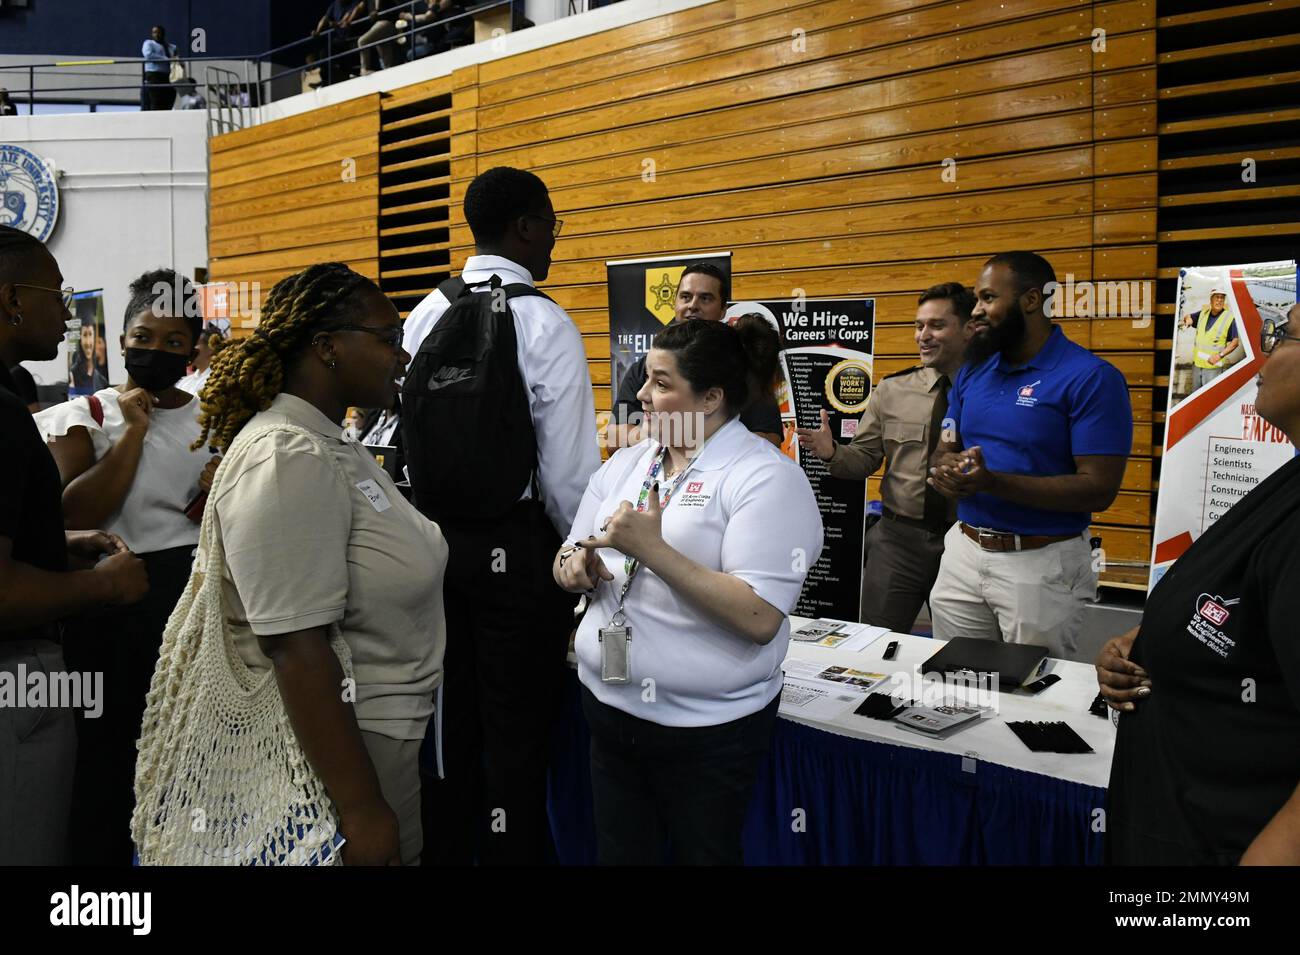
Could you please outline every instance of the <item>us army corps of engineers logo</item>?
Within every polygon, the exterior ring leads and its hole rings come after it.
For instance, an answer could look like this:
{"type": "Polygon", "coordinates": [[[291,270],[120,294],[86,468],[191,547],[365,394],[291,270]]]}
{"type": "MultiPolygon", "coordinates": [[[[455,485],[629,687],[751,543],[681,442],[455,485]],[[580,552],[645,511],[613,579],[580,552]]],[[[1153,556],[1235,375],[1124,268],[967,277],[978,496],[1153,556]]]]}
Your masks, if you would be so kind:
{"type": "Polygon", "coordinates": [[[0,145],[0,223],[23,231],[44,242],[49,238],[57,221],[59,206],[58,192],[53,170],[44,160],[23,147],[9,144],[0,145]]]}

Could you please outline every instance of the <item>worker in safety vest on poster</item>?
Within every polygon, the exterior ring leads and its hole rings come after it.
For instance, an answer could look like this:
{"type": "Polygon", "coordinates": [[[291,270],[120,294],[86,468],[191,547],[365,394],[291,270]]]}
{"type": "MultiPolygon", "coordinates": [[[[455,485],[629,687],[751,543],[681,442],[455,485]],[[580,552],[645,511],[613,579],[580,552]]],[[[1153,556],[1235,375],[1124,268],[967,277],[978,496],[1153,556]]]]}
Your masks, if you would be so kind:
{"type": "Polygon", "coordinates": [[[1192,313],[1184,318],[1184,323],[1194,323],[1196,331],[1194,358],[1194,373],[1193,390],[1198,390],[1219,376],[1228,367],[1228,358],[1241,347],[1236,320],[1232,313],[1226,306],[1226,292],[1220,288],[1212,288],[1209,295],[1209,303],[1198,313],[1192,313]]]}

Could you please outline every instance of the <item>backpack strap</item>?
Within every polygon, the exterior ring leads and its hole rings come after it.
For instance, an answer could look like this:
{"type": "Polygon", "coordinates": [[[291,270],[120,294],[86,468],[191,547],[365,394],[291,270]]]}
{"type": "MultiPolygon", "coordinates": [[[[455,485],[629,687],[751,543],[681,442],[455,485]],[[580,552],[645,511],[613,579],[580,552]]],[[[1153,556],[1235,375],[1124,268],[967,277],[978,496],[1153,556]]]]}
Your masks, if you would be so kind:
{"type": "Polygon", "coordinates": [[[524,297],[534,296],[543,298],[553,302],[554,300],[544,292],[534,286],[529,285],[525,283],[514,283],[504,286],[507,300],[524,297]]]}
{"type": "Polygon", "coordinates": [[[504,288],[507,301],[511,299],[532,296],[541,297],[553,301],[546,293],[527,283],[515,283],[503,284],[498,276],[493,274],[488,280],[469,286],[460,275],[445,280],[436,287],[451,304],[469,290],[479,291],[484,289],[504,288]]]}
{"type": "Polygon", "coordinates": [[[454,276],[446,279],[437,286],[437,290],[442,293],[449,303],[454,303],[466,288],[466,284],[460,276],[454,276]]]}
{"type": "Polygon", "coordinates": [[[102,428],[104,420],[104,412],[102,404],[99,398],[94,394],[89,394],[86,398],[92,418],[98,427],[102,428]]]}

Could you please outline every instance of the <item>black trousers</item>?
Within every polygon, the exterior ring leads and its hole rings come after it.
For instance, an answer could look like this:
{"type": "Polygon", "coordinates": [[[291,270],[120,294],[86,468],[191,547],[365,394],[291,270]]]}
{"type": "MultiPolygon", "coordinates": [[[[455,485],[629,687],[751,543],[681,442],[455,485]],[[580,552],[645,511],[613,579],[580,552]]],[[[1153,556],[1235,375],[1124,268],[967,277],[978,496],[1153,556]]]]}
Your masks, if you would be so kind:
{"type": "Polygon", "coordinates": [[[141,92],[141,110],[169,110],[173,108],[176,95],[176,89],[170,85],[170,75],[168,71],[144,71],[144,85],[141,92]]]}
{"type": "Polygon", "coordinates": [[[603,865],[648,865],[666,862],[694,865],[738,865],[742,863],[742,832],[747,808],[759,767],[770,747],[780,700],[779,694],[764,709],[735,721],[708,727],[668,727],[643,720],[603,703],[584,687],[582,691],[583,708],[591,733],[591,773],[599,863],[603,865]]]}
{"type": "Polygon", "coordinates": [[[150,590],[140,603],[83,616],[65,630],[65,655],[69,671],[103,672],[102,714],[90,719],[81,710],[76,713],[78,744],[70,824],[70,864],[78,865],[130,866],[133,857],[129,822],[134,806],[134,778],[138,741],[147,698],[167,620],[188,583],[194,547],[190,546],[137,555],[146,563],[150,590]]]}
{"type": "Polygon", "coordinates": [[[554,584],[550,566],[561,541],[538,501],[519,502],[504,520],[470,525],[444,519],[438,522],[449,544],[449,562],[443,585],[447,632],[440,728],[431,720],[430,732],[441,731],[443,779],[424,772],[422,799],[425,865],[542,864],[553,856],[547,808],[547,778],[552,736],[563,684],[565,659],[576,599],[554,584]]]}

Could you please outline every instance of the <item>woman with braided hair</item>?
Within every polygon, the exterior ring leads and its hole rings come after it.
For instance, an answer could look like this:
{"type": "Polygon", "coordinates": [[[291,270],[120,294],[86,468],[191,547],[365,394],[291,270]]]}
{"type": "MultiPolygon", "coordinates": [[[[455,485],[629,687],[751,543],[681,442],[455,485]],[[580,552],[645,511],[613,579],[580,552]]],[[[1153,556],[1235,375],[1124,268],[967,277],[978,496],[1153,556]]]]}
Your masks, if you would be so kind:
{"type": "Polygon", "coordinates": [[[225,557],[223,604],[242,659],[255,670],[273,669],[294,733],[338,811],[345,864],[416,864],[422,847],[418,753],[441,677],[445,632],[441,584],[448,551],[440,529],[411,506],[365,448],[341,436],[340,422],[348,406],[389,407],[410,357],[402,348],[402,319],[374,283],[338,262],[311,266],[276,283],[264,302],[254,335],[230,343],[217,354],[202,394],[201,434],[196,446],[212,443],[226,453],[208,504],[225,557]],[[352,653],[355,686],[351,694],[328,638],[335,623],[352,653]]]}

